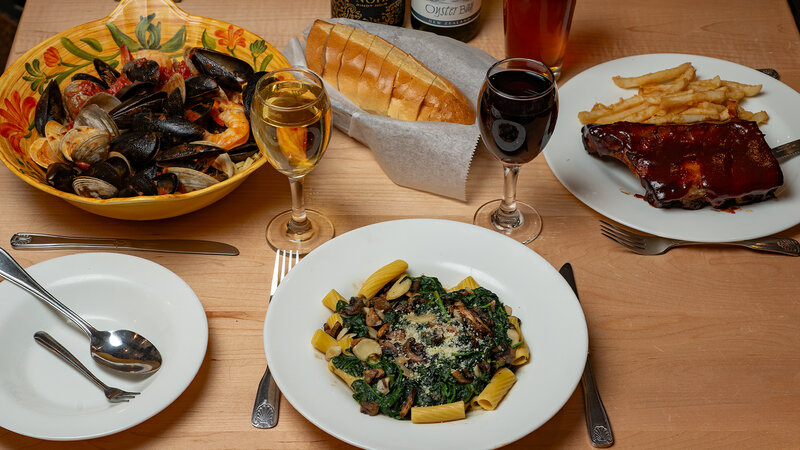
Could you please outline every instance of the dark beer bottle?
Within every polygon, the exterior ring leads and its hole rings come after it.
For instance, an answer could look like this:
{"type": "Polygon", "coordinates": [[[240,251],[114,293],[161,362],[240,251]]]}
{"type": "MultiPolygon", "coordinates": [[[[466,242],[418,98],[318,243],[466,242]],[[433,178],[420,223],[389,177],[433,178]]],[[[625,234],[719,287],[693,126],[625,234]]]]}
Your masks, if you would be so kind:
{"type": "Polygon", "coordinates": [[[406,0],[331,0],[331,16],[347,18],[398,26],[402,26],[404,21],[406,0]]]}
{"type": "Polygon", "coordinates": [[[411,24],[413,28],[425,31],[429,31],[466,42],[472,39],[477,33],[480,25],[479,21],[481,6],[481,0],[411,0],[411,24]]]}

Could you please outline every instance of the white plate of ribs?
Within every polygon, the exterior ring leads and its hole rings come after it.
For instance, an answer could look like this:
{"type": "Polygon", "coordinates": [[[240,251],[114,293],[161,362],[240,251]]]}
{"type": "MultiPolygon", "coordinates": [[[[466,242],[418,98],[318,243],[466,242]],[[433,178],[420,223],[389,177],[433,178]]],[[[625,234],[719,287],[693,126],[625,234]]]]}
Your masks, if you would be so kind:
{"type": "Polygon", "coordinates": [[[792,121],[800,107],[800,94],[788,86],[756,70],[731,62],[702,56],[679,54],[649,54],[623,58],[598,65],[578,74],[559,88],[560,112],[555,131],[545,151],[545,157],[553,173],[568,190],[589,207],[615,221],[641,231],[669,238],[714,242],[750,239],[777,233],[800,223],[800,158],[790,158],[777,164],[769,149],[800,138],[800,125],[792,121]],[[629,76],[676,66],[689,61],[696,69],[698,78],[711,78],[717,75],[726,80],[763,85],[760,93],[743,101],[743,106],[752,111],[765,110],[769,116],[768,121],[760,126],[745,121],[711,122],[689,125],[658,125],[621,122],[598,126],[588,124],[584,129],[577,112],[589,109],[595,102],[610,103],[631,95],[631,91],[616,86],[611,80],[614,76],[629,76]]]}

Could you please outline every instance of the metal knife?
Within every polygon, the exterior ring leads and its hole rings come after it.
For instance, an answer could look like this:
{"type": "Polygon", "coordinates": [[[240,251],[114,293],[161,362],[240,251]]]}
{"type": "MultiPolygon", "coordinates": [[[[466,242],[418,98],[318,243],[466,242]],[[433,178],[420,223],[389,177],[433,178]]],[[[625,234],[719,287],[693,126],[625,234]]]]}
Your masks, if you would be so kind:
{"type": "MultiPolygon", "coordinates": [[[[607,414],[604,407],[596,385],[592,370],[590,353],[587,353],[587,359],[581,381],[584,397],[586,422],[591,442],[594,447],[604,448],[612,446],[614,442],[613,434],[607,414]]],[[[564,278],[572,288],[577,298],[578,295],[577,288],[572,268],[569,263],[565,263],[559,271],[564,278]]]]}
{"type": "Polygon", "coordinates": [[[162,252],[202,254],[236,256],[239,252],[237,248],[228,244],[218,242],[201,240],[167,239],[133,239],[111,238],[81,237],[64,236],[34,233],[16,233],[11,237],[10,244],[17,249],[103,249],[134,250],[162,252]]]}
{"type": "Polygon", "coordinates": [[[772,149],[773,155],[779,160],[783,160],[792,156],[800,152],[800,140],[795,140],[790,142],[783,144],[772,149]]]}

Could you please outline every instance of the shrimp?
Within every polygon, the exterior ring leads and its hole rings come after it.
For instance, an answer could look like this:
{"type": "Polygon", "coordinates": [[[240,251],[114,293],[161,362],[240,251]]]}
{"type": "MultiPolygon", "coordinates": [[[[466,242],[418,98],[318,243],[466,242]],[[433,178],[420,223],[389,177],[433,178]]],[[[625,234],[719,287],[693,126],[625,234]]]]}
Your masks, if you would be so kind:
{"type": "Polygon", "coordinates": [[[173,69],[173,62],[171,58],[166,54],[156,50],[151,50],[145,49],[136,51],[133,55],[134,59],[145,58],[150,60],[154,60],[162,68],[173,69]]]}
{"type": "Polygon", "coordinates": [[[244,108],[240,103],[230,100],[222,98],[216,98],[210,113],[214,120],[228,128],[219,133],[212,133],[206,132],[204,136],[204,140],[209,141],[224,149],[229,150],[237,147],[246,143],[249,137],[250,128],[245,112],[244,108]]]}

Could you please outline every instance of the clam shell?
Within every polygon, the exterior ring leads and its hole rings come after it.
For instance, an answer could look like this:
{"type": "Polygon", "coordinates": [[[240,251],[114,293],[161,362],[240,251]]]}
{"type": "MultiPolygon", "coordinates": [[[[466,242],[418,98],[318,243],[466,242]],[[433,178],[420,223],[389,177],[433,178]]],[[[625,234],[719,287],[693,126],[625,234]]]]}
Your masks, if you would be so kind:
{"type": "Polygon", "coordinates": [[[98,106],[107,113],[113,109],[121,103],[121,101],[117,97],[106,92],[100,92],[88,99],[86,105],[83,107],[93,104],[98,106]]]}
{"type": "Polygon", "coordinates": [[[67,132],[62,141],[61,150],[62,155],[69,161],[91,164],[104,160],[107,156],[110,137],[107,132],[90,127],[84,126],[77,126],[67,132]]]}
{"type": "Polygon", "coordinates": [[[177,176],[179,181],[184,187],[186,192],[203,189],[218,183],[219,181],[211,176],[193,169],[178,167],[169,167],[164,170],[165,173],[173,173],[177,176]]]}
{"type": "Polygon", "coordinates": [[[86,197],[102,199],[111,198],[117,195],[118,189],[112,184],[94,177],[84,176],[77,176],[73,181],[73,188],[76,194],[86,197]]]}
{"type": "Polygon", "coordinates": [[[28,149],[30,158],[38,165],[45,169],[54,163],[64,161],[58,148],[53,146],[48,138],[37,138],[28,149]]]}
{"type": "Polygon", "coordinates": [[[90,127],[107,132],[110,136],[115,136],[119,135],[118,127],[107,111],[97,104],[88,104],[82,108],[75,120],[75,125],[90,127]]]}

